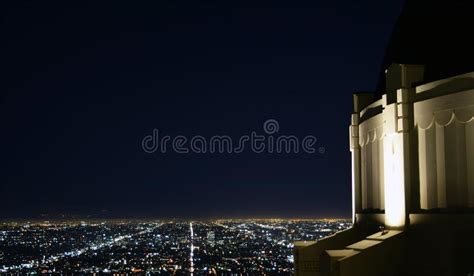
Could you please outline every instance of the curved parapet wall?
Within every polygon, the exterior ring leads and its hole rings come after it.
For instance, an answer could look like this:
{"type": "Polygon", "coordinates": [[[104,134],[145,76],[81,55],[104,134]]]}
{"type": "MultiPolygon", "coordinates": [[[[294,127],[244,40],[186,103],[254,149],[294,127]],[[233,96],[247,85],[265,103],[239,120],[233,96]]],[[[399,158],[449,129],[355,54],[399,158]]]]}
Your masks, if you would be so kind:
{"type": "Polygon", "coordinates": [[[384,154],[383,145],[384,133],[383,122],[384,124],[383,114],[378,114],[361,123],[359,128],[360,138],[359,142],[360,150],[361,174],[361,208],[364,210],[384,210],[385,205],[384,194],[384,154]]]}
{"type": "Polygon", "coordinates": [[[355,106],[350,130],[353,174],[353,199],[354,219],[356,223],[356,214],[385,213],[385,224],[390,227],[404,227],[409,220],[409,213],[441,211],[445,209],[451,212],[456,212],[461,209],[469,211],[474,207],[474,73],[465,74],[417,86],[422,75],[422,66],[393,64],[388,70],[387,79],[394,87],[400,87],[392,93],[388,92],[381,100],[368,102],[365,95],[355,95],[355,102],[363,102],[365,107],[355,106]]]}
{"type": "MultiPolygon", "coordinates": [[[[420,204],[421,209],[456,208],[474,208],[474,89],[441,96],[437,96],[414,103],[415,116],[415,123],[418,133],[420,204]]],[[[429,90],[423,93],[430,93],[429,90]]]]}

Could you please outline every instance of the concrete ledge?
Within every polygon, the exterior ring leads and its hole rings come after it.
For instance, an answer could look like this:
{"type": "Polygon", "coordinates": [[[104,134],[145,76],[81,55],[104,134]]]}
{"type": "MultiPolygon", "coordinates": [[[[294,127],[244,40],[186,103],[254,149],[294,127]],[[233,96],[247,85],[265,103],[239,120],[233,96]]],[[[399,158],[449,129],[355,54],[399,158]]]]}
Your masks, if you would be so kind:
{"type": "Polygon", "coordinates": [[[368,234],[372,234],[367,232],[361,228],[354,227],[338,232],[335,234],[324,238],[318,241],[298,241],[294,243],[295,275],[299,276],[312,275],[321,275],[320,259],[323,253],[327,250],[343,249],[348,245],[363,239],[368,234]]]}
{"type": "Polygon", "coordinates": [[[325,276],[342,276],[359,275],[370,276],[391,275],[399,270],[401,266],[403,258],[403,231],[390,230],[385,232],[379,232],[371,235],[364,239],[349,245],[344,249],[336,250],[326,250],[321,257],[320,270],[320,275],[325,276]]]}

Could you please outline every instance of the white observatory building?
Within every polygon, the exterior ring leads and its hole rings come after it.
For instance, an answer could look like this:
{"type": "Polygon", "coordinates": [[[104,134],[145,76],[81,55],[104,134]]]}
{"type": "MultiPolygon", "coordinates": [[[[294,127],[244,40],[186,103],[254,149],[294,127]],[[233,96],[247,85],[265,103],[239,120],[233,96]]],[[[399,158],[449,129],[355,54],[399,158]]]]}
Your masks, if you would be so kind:
{"type": "Polygon", "coordinates": [[[408,0],[396,25],[386,52],[378,87],[376,93],[358,93],[354,95],[354,103],[349,130],[352,167],[352,191],[353,227],[318,241],[300,241],[295,243],[295,275],[329,275],[333,276],[360,275],[368,276],[395,275],[474,275],[474,39],[472,33],[474,26],[471,21],[474,3],[465,1],[418,1],[408,0]]]}

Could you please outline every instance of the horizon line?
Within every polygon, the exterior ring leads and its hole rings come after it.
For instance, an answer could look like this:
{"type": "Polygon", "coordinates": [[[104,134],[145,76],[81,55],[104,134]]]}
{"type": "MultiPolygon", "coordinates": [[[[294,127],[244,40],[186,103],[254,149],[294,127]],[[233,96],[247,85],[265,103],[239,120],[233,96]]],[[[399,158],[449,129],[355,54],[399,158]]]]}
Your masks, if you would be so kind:
{"type": "Polygon", "coordinates": [[[243,217],[227,218],[223,217],[217,218],[182,218],[178,217],[170,218],[164,218],[152,217],[142,218],[122,217],[120,218],[4,218],[6,219],[0,218],[0,223],[6,223],[10,222],[15,223],[24,222],[22,223],[33,222],[82,222],[113,221],[169,221],[167,222],[176,221],[229,221],[236,220],[234,221],[245,220],[268,220],[294,221],[298,221],[325,220],[351,220],[351,217],[293,217],[289,218],[281,217],[249,217],[247,218],[243,217]]]}

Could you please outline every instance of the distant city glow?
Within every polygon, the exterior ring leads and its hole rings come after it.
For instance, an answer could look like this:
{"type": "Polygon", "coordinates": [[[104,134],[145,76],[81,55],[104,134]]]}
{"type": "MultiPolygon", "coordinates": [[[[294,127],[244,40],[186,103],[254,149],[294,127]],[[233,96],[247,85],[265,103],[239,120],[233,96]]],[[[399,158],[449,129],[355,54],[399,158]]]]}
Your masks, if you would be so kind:
{"type": "Polygon", "coordinates": [[[293,242],[300,240],[316,240],[352,226],[350,220],[333,219],[317,220],[227,220],[186,222],[182,221],[124,221],[43,223],[0,223],[0,273],[24,274],[33,273],[64,273],[68,274],[119,273],[182,274],[221,274],[225,273],[260,274],[277,273],[289,275],[293,273],[293,242]]]}

